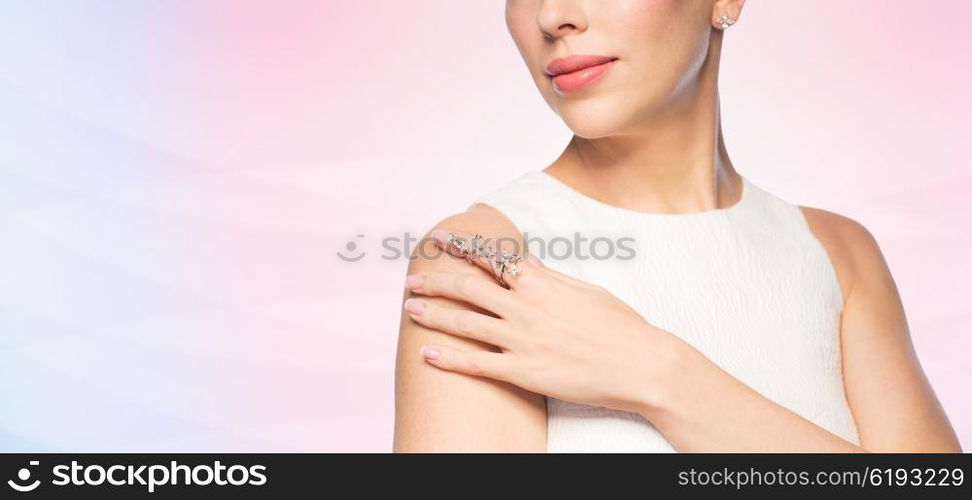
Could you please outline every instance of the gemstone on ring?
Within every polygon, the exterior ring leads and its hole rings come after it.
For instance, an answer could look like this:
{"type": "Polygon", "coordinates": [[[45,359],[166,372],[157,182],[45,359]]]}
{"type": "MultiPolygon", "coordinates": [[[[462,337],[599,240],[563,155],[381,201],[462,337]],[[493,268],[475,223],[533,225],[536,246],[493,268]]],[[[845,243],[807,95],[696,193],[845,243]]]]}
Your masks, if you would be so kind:
{"type": "Polygon", "coordinates": [[[449,232],[447,239],[447,243],[451,245],[455,248],[461,252],[465,252],[465,242],[454,234],[449,232]]]}
{"type": "Polygon", "coordinates": [[[476,234],[471,238],[466,240],[450,232],[447,236],[447,244],[455,248],[467,261],[472,262],[477,259],[485,258],[490,265],[490,269],[496,280],[503,285],[507,285],[504,275],[508,274],[516,276],[522,273],[522,269],[518,265],[522,258],[517,254],[512,254],[506,251],[497,251],[485,242],[482,235],[476,234]]]}

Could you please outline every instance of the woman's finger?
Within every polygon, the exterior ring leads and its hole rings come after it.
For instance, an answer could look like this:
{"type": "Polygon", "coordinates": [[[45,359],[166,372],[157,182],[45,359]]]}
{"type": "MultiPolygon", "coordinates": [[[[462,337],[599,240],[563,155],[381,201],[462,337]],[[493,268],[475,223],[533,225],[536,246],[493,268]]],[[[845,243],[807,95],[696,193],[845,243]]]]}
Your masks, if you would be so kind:
{"type": "Polygon", "coordinates": [[[568,284],[594,290],[601,289],[601,287],[581,280],[549,268],[545,268],[546,274],[555,278],[567,284],[568,284]]]}
{"type": "Polygon", "coordinates": [[[510,355],[486,351],[464,351],[446,347],[429,345],[421,348],[421,354],[427,362],[439,368],[449,371],[475,376],[485,377],[507,382],[516,383],[512,380],[514,369],[510,355]]]}
{"type": "Polygon", "coordinates": [[[601,288],[596,285],[592,284],[570,276],[545,266],[541,260],[536,255],[531,253],[524,262],[530,266],[524,266],[525,271],[523,274],[525,277],[528,273],[531,277],[536,277],[539,279],[553,278],[565,284],[571,285],[594,290],[601,288]]]}
{"type": "Polygon", "coordinates": [[[514,314],[519,306],[510,291],[500,286],[487,278],[467,273],[437,272],[430,272],[410,275],[406,279],[406,287],[415,293],[423,295],[444,297],[463,301],[496,314],[504,318],[514,314]]]}
{"type": "MultiPolygon", "coordinates": [[[[430,235],[438,246],[454,256],[462,258],[496,276],[502,271],[502,266],[497,260],[504,252],[508,255],[524,255],[526,251],[520,248],[520,243],[509,238],[494,240],[487,237],[475,238],[475,235],[459,231],[434,230],[430,235]],[[467,258],[470,254],[475,256],[467,258]]],[[[518,276],[514,276],[508,269],[503,275],[503,279],[511,289],[515,287],[518,276]]],[[[521,263],[516,266],[522,271],[524,265],[521,263]]]]}
{"type": "Polygon", "coordinates": [[[445,307],[438,304],[420,299],[410,298],[404,304],[405,310],[414,321],[428,328],[442,332],[475,340],[502,348],[508,348],[511,340],[505,321],[491,316],[467,310],[445,307]]]}

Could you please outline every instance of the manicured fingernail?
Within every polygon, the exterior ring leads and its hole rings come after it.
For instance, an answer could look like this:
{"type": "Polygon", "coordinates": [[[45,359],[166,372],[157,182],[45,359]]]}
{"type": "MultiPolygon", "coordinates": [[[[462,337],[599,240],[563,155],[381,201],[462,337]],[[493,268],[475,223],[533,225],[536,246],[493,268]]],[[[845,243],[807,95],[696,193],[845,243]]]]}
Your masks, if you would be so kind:
{"type": "Polygon", "coordinates": [[[416,299],[409,299],[405,301],[404,306],[405,310],[411,314],[420,315],[424,312],[426,308],[426,304],[424,301],[416,299]]]}
{"type": "Polygon", "coordinates": [[[422,274],[415,274],[407,276],[405,283],[406,287],[412,290],[417,289],[421,287],[425,280],[425,276],[422,274]]]}
{"type": "Polygon", "coordinates": [[[531,263],[541,268],[545,267],[541,260],[534,254],[530,253],[528,256],[527,260],[531,263]]]}
{"type": "Polygon", "coordinates": [[[430,237],[432,238],[440,244],[445,245],[448,241],[448,237],[449,233],[445,231],[441,230],[435,230],[430,233],[430,237]]]}
{"type": "Polygon", "coordinates": [[[440,355],[440,351],[436,348],[430,346],[426,346],[421,348],[420,352],[423,357],[428,360],[436,360],[440,355]]]}

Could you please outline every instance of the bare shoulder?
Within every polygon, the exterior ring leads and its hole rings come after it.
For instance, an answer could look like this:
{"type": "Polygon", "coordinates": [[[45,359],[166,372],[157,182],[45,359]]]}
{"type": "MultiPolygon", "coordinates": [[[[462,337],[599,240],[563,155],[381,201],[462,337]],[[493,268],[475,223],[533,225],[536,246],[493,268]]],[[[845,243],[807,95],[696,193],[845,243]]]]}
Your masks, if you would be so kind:
{"type": "Polygon", "coordinates": [[[460,259],[444,254],[429,238],[433,230],[452,231],[471,234],[481,234],[485,237],[507,244],[514,245],[522,245],[522,235],[511,221],[499,211],[488,205],[478,204],[471,207],[466,211],[447,217],[438,223],[426,233],[411,255],[409,273],[434,270],[439,271],[480,273],[486,273],[460,259]]]}
{"type": "Polygon", "coordinates": [[[861,446],[871,451],[918,452],[959,452],[961,448],[944,412],[923,372],[913,345],[904,306],[888,265],[872,233],[857,221],[825,210],[801,207],[811,230],[827,251],[840,279],[845,299],[840,322],[841,368],[846,396],[859,432],[861,446]]]}
{"type": "MultiPolygon", "coordinates": [[[[544,451],[546,444],[546,411],[544,397],[499,381],[439,370],[425,362],[418,353],[423,345],[440,345],[463,350],[500,350],[496,347],[424,327],[401,312],[396,367],[396,410],[394,451],[544,451]]],[[[440,230],[522,241],[522,236],[513,224],[500,211],[485,205],[475,205],[465,212],[447,217],[431,228],[413,251],[407,274],[441,272],[466,273],[476,275],[493,283],[493,277],[486,271],[440,249],[430,237],[432,230],[440,230]]],[[[451,309],[488,313],[470,304],[446,298],[414,295],[415,297],[451,309]]],[[[413,296],[406,290],[403,299],[413,296]]]]}
{"type": "Polygon", "coordinates": [[[890,281],[890,273],[880,248],[873,234],[861,223],[851,218],[824,209],[809,207],[800,207],[812,232],[825,248],[838,274],[845,296],[858,285],[876,281],[890,281]]]}

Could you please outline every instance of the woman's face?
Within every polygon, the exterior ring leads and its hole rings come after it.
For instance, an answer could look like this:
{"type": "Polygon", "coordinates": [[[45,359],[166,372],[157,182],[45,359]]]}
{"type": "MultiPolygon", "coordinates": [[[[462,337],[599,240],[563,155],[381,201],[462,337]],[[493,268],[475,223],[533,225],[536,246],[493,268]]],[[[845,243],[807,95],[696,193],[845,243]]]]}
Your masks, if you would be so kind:
{"type": "Polygon", "coordinates": [[[679,103],[679,98],[688,96],[696,84],[709,49],[715,0],[507,0],[506,11],[507,26],[533,78],[545,100],[577,135],[588,139],[635,131],[638,126],[679,103]],[[603,57],[566,60],[561,59],[578,55],[603,57]]]}

